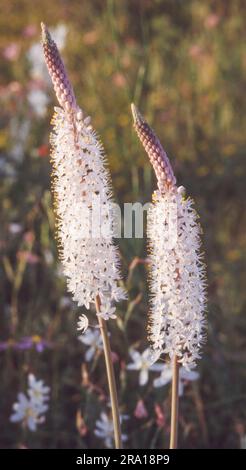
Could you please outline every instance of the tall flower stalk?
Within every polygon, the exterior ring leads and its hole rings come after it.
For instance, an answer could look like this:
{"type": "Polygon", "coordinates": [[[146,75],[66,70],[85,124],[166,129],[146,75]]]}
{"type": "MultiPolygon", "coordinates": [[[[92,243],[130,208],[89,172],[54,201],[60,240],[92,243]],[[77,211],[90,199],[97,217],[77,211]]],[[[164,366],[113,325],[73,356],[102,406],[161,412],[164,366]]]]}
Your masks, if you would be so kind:
{"type": "Polygon", "coordinates": [[[162,353],[168,354],[172,362],[173,371],[172,378],[171,428],[170,443],[170,448],[176,448],[178,436],[178,398],[179,369],[182,364],[188,371],[196,367],[196,362],[200,357],[200,349],[204,339],[204,330],[205,324],[204,313],[206,301],[205,289],[206,285],[203,257],[200,250],[201,243],[200,238],[201,229],[198,220],[198,216],[193,207],[193,201],[185,196],[185,188],[177,186],[175,177],[169,160],[156,135],[134,105],[132,105],[132,110],[135,130],[148,155],[157,177],[158,189],[153,195],[153,203],[148,212],[147,221],[147,233],[149,241],[150,259],[150,280],[151,304],[149,322],[149,338],[153,349],[159,357],[162,353]]]}
{"type": "MultiPolygon", "coordinates": [[[[73,90],[57,47],[45,25],[42,23],[42,42],[46,64],[53,83],[55,92],[60,106],[55,108],[55,112],[52,122],[54,131],[51,135],[53,176],[53,187],[60,256],[67,281],[68,290],[73,293],[73,299],[78,302],[78,306],[84,306],[88,309],[94,304],[103,341],[112,410],[116,448],[121,448],[121,440],[119,412],[112,358],[107,330],[106,320],[116,317],[114,302],[125,298],[125,292],[119,286],[120,276],[118,251],[113,241],[113,218],[111,200],[111,187],[109,173],[105,166],[105,158],[103,149],[90,123],[90,117],[86,117],[77,104],[73,90]],[[100,220],[99,227],[97,221],[98,216],[100,220]]],[[[87,321],[81,317],[80,324],[87,325],[87,321]]]]}

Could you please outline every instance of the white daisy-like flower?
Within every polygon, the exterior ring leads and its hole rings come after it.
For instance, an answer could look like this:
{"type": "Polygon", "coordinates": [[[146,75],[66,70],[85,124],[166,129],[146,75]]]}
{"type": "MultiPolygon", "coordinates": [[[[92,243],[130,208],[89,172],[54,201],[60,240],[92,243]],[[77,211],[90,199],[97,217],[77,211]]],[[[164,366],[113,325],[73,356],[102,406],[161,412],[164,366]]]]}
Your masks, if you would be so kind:
{"type": "Polygon", "coordinates": [[[45,401],[49,400],[49,396],[48,395],[50,391],[50,387],[44,385],[44,382],[41,380],[37,380],[33,374],[29,374],[28,377],[28,383],[29,387],[28,390],[28,394],[31,400],[39,405],[39,404],[43,404],[45,401]]]}
{"type": "Polygon", "coordinates": [[[87,329],[89,324],[88,317],[87,319],[86,315],[82,314],[79,318],[79,319],[77,323],[77,330],[82,331],[83,334],[87,329]]]}
{"type": "Polygon", "coordinates": [[[148,381],[149,377],[149,371],[161,371],[163,368],[163,364],[155,363],[153,365],[153,360],[152,356],[151,351],[148,347],[143,353],[139,353],[137,350],[133,349],[130,350],[129,353],[133,361],[133,362],[127,365],[127,369],[130,370],[135,370],[139,371],[139,385],[142,386],[146,385],[148,381]]]}
{"type": "Polygon", "coordinates": [[[101,335],[99,329],[94,329],[88,328],[84,334],[78,337],[78,338],[81,342],[87,346],[89,346],[85,354],[85,359],[87,362],[91,361],[96,352],[97,352],[103,349],[103,343],[101,335]]]}
{"type": "MultiPolygon", "coordinates": [[[[181,367],[179,371],[179,396],[183,396],[184,390],[185,385],[189,382],[198,380],[199,376],[199,373],[193,370],[189,370],[189,371],[183,367],[181,367]]],[[[172,370],[171,363],[167,364],[162,365],[162,370],[160,376],[153,381],[153,385],[157,388],[162,387],[166,385],[171,382],[172,378],[172,370]]]]}
{"type": "MultiPolygon", "coordinates": [[[[104,440],[104,443],[107,448],[113,448],[114,432],[113,422],[111,418],[104,412],[103,411],[100,415],[100,420],[99,418],[96,422],[96,428],[94,432],[95,435],[100,438],[104,440]]],[[[121,434],[122,442],[126,442],[128,438],[126,434],[121,434]]],[[[120,416],[121,423],[123,419],[128,419],[124,416],[120,416]]]]}
{"type": "Polygon", "coordinates": [[[23,393],[19,393],[17,397],[17,401],[13,405],[13,412],[10,417],[10,422],[21,422],[23,426],[28,428],[29,430],[33,432],[37,430],[37,426],[45,421],[45,414],[48,409],[48,405],[47,402],[49,398],[47,394],[50,392],[50,388],[45,386],[42,380],[37,380],[33,374],[29,374],[28,379],[28,396],[23,393]]]}
{"type": "Polygon", "coordinates": [[[21,422],[25,426],[31,431],[37,431],[37,425],[44,421],[43,420],[41,415],[48,410],[47,405],[38,405],[31,400],[27,398],[26,394],[20,393],[18,395],[18,401],[13,404],[13,412],[10,417],[10,421],[14,423],[15,422],[21,422]]]}

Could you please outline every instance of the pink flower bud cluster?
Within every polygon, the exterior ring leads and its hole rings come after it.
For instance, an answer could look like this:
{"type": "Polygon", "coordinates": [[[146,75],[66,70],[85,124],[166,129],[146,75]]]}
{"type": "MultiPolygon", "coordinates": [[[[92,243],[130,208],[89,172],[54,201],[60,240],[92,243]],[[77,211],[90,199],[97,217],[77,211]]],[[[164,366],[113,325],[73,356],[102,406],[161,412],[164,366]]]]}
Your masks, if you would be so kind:
{"type": "Polygon", "coordinates": [[[159,189],[162,194],[169,188],[176,185],[176,179],[174,175],[173,171],[166,153],[162,147],[159,140],[153,131],[137,109],[133,103],[132,105],[132,110],[134,121],[134,127],[137,133],[139,138],[143,145],[146,151],[156,174],[159,189]]]}
{"type": "Polygon", "coordinates": [[[55,92],[58,100],[63,109],[69,113],[73,113],[77,110],[77,106],[75,96],[70,82],[68,78],[64,64],[61,58],[58,50],[56,45],[51,36],[46,26],[41,22],[42,34],[42,43],[47,67],[53,83],[55,92]]]}

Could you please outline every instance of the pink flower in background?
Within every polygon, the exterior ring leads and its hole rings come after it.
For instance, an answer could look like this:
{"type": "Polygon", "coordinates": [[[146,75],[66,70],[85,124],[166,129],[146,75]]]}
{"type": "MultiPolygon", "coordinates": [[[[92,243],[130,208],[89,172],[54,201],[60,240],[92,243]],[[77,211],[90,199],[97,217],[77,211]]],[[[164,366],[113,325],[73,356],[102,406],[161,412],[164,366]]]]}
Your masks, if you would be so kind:
{"type": "Polygon", "coordinates": [[[121,88],[125,86],[126,84],[126,80],[123,74],[119,72],[117,72],[113,75],[112,80],[113,78],[113,82],[117,87],[121,88]]]}
{"type": "Polygon", "coordinates": [[[18,95],[20,96],[22,92],[23,88],[20,82],[16,81],[12,81],[6,86],[8,87],[3,87],[3,94],[6,95],[6,92],[10,94],[18,95]]]}
{"type": "Polygon", "coordinates": [[[220,17],[220,16],[214,13],[208,15],[204,22],[204,24],[207,29],[212,29],[216,27],[219,23],[221,18],[220,17]]]}
{"type": "Polygon", "coordinates": [[[20,46],[16,43],[11,43],[3,49],[3,53],[2,54],[4,58],[10,61],[14,61],[18,58],[20,51],[20,46]]]}
{"type": "Polygon", "coordinates": [[[17,253],[17,257],[20,261],[20,259],[24,260],[29,264],[38,264],[36,263],[40,262],[40,258],[36,255],[28,251],[18,251],[17,253]]]}
{"type": "Polygon", "coordinates": [[[94,30],[90,30],[92,31],[89,31],[83,35],[83,40],[84,44],[88,45],[92,45],[96,43],[97,42],[99,37],[98,32],[99,31],[94,30]]]}
{"type": "Polygon", "coordinates": [[[143,400],[141,399],[139,400],[138,401],[136,407],[134,411],[134,416],[138,419],[142,419],[148,417],[148,413],[143,400]]]}
{"type": "Polygon", "coordinates": [[[111,351],[111,356],[113,364],[117,363],[119,361],[119,357],[117,353],[113,351],[111,351]]]}
{"type": "Polygon", "coordinates": [[[44,144],[39,147],[38,146],[37,153],[39,157],[48,157],[49,155],[49,149],[48,145],[44,144]]]}
{"type": "Polygon", "coordinates": [[[155,404],[155,405],[156,423],[159,428],[164,428],[166,423],[165,416],[162,410],[162,409],[159,404],[155,404]]]}
{"type": "Polygon", "coordinates": [[[34,242],[35,236],[33,232],[31,231],[29,231],[25,233],[23,238],[26,243],[31,244],[34,242]]]}
{"type": "Polygon", "coordinates": [[[36,35],[37,33],[37,26],[33,24],[29,24],[31,25],[27,25],[23,30],[23,36],[28,37],[32,37],[36,35]]]}
{"type": "Polygon", "coordinates": [[[193,44],[189,49],[189,52],[188,50],[190,57],[191,57],[195,59],[201,58],[203,51],[202,47],[197,44],[193,44]]]}

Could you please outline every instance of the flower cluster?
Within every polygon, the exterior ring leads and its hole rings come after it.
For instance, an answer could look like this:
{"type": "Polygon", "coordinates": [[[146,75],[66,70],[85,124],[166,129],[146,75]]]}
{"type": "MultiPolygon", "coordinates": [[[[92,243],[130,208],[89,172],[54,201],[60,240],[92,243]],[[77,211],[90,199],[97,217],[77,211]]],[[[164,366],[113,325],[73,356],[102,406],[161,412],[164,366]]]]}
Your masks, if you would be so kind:
{"type": "Polygon", "coordinates": [[[154,132],[143,118],[138,109],[137,109],[134,104],[131,105],[134,121],[134,126],[139,138],[143,145],[149,157],[151,163],[155,171],[157,178],[158,186],[161,193],[165,193],[168,188],[176,184],[176,179],[173,172],[170,162],[166,153],[162,147],[159,140],[154,132]]]}
{"type": "Polygon", "coordinates": [[[200,226],[197,221],[198,217],[193,207],[193,200],[184,196],[184,187],[177,187],[168,159],[158,139],[141,115],[133,105],[134,125],[155,169],[158,182],[159,190],[154,193],[153,202],[148,212],[147,223],[147,233],[149,240],[151,274],[150,275],[151,301],[151,310],[149,326],[149,338],[155,351],[159,351],[159,356],[162,352],[169,354],[170,358],[177,357],[179,362],[188,369],[192,369],[200,356],[199,351],[204,338],[204,328],[205,324],[204,313],[206,297],[205,292],[205,271],[202,254],[200,252],[200,226]]]}
{"type": "Polygon", "coordinates": [[[52,154],[53,172],[53,186],[56,208],[58,237],[60,244],[60,255],[67,280],[68,289],[79,306],[84,306],[89,309],[91,303],[95,303],[97,296],[100,297],[101,305],[100,314],[104,319],[115,318],[115,309],[111,304],[112,300],[118,301],[125,298],[125,292],[117,285],[120,279],[118,251],[113,241],[113,217],[110,178],[109,173],[105,166],[105,160],[103,148],[90,124],[90,118],[84,116],[83,112],[77,106],[73,91],[57,48],[43,24],[42,29],[42,38],[46,62],[54,85],[57,97],[62,108],[55,108],[55,114],[53,120],[54,130],[51,139],[53,150],[52,154]],[[98,217],[100,221],[100,226],[98,231],[98,217]]]}
{"type": "Polygon", "coordinates": [[[47,401],[49,400],[49,396],[48,396],[50,389],[49,387],[45,386],[42,380],[37,380],[33,374],[28,374],[28,388],[27,395],[23,393],[18,393],[18,400],[13,405],[13,412],[10,418],[10,422],[21,422],[23,426],[28,428],[31,431],[36,431],[37,425],[42,423],[46,420],[44,414],[48,409],[47,401]]]}
{"type": "Polygon", "coordinates": [[[53,83],[55,92],[58,100],[61,106],[68,111],[75,110],[75,112],[77,107],[73,89],[67,77],[65,67],[61,58],[57,47],[55,42],[52,38],[48,30],[45,25],[41,22],[42,34],[42,41],[45,58],[47,67],[53,83]]]}

